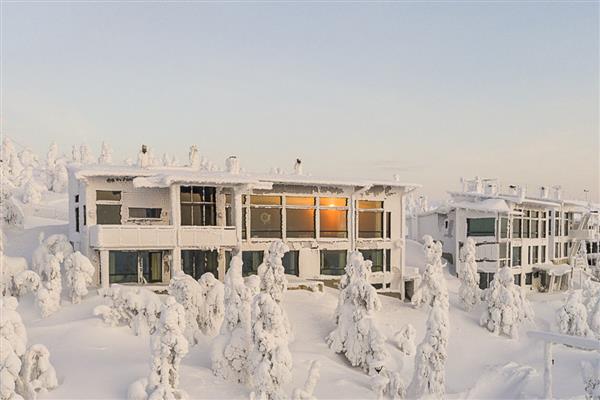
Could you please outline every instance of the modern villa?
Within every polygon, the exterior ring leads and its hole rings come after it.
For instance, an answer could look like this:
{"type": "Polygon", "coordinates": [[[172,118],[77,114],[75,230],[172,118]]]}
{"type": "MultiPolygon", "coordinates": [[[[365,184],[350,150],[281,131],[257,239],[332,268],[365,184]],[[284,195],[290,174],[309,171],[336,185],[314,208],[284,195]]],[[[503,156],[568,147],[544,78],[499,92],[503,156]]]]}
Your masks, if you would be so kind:
{"type": "Polygon", "coordinates": [[[373,263],[371,282],[379,287],[405,294],[405,282],[412,279],[404,275],[405,196],[418,186],[392,181],[323,178],[303,174],[299,159],[292,173],[252,174],[241,171],[237,157],[228,157],[224,171],[201,166],[193,149],[190,153],[190,167],[152,167],[142,160],[135,166],[87,165],[72,164],[69,168],[69,239],[77,250],[88,256],[97,269],[96,282],[104,287],[114,283],[147,284],[166,284],[175,272],[181,270],[197,279],[206,272],[211,272],[219,279],[223,279],[232,255],[242,252],[244,275],[255,274],[265,252],[272,240],[281,239],[291,248],[283,260],[286,273],[305,279],[336,279],[344,273],[347,251],[357,249],[373,263]]]}
{"type": "Polygon", "coordinates": [[[451,199],[448,203],[414,217],[409,221],[411,238],[418,240],[426,233],[443,243],[444,256],[453,268],[452,273],[457,274],[464,262],[462,249],[468,237],[476,241],[476,255],[481,289],[487,288],[500,267],[509,266],[513,269],[515,283],[526,288],[548,291],[564,290],[568,288],[573,266],[586,266],[597,262],[600,251],[600,235],[599,206],[581,201],[563,200],[560,187],[554,187],[552,192],[543,186],[537,196],[528,195],[524,187],[510,186],[507,193],[501,193],[496,180],[484,180],[477,178],[463,181],[462,191],[449,192],[451,199]],[[587,255],[582,252],[583,247],[587,249],[587,255]]]}

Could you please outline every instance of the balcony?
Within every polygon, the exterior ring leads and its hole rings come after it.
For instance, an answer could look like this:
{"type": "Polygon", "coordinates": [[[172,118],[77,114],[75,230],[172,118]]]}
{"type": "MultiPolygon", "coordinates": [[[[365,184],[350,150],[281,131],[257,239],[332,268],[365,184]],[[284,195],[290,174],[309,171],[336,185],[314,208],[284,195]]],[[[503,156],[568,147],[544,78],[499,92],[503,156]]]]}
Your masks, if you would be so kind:
{"type": "Polygon", "coordinates": [[[571,229],[569,232],[569,237],[573,239],[580,240],[595,241],[600,239],[600,234],[594,229],[571,229]]]}
{"type": "Polygon", "coordinates": [[[212,226],[185,226],[178,229],[169,225],[94,225],[89,227],[90,246],[94,248],[125,249],[165,249],[177,247],[188,248],[215,248],[223,246],[236,246],[236,232],[234,227],[212,226]]]}

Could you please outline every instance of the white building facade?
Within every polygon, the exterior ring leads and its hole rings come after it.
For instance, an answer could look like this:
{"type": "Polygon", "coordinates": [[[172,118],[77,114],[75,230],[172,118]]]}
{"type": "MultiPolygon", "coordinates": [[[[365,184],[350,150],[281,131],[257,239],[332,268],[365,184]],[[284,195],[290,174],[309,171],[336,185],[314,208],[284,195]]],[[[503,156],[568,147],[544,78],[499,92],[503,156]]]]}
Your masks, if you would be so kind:
{"type": "Polygon", "coordinates": [[[464,181],[463,190],[459,192],[450,192],[451,201],[444,205],[416,216],[412,223],[412,238],[419,239],[426,233],[443,243],[444,256],[454,268],[451,272],[457,274],[462,267],[463,259],[462,249],[467,239],[472,238],[476,243],[476,255],[481,288],[487,288],[500,267],[509,266],[513,269],[515,283],[526,288],[542,291],[564,290],[568,288],[574,266],[586,267],[583,262],[591,265],[592,260],[598,260],[600,232],[598,221],[598,207],[586,202],[563,200],[559,188],[554,188],[552,192],[543,187],[537,196],[527,195],[524,188],[510,186],[508,193],[500,193],[496,182],[491,180],[485,181],[477,179],[464,181]],[[581,253],[584,248],[589,250],[586,255],[581,253]]]}
{"type": "Polygon", "coordinates": [[[103,287],[116,283],[145,284],[166,284],[175,272],[181,270],[197,279],[204,273],[211,272],[219,279],[223,280],[231,255],[242,252],[244,275],[255,273],[265,251],[273,240],[282,239],[290,248],[283,261],[287,273],[306,279],[335,279],[344,273],[347,251],[356,249],[373,262],[372,283],[404,294],[404,196],[417,186],[393,181],[373,181],[328,179],[303,175],[299,169],[293,174],[262,175],[241,173],[237,159],[229,157],[227,171],[211,171],[197,167],[125,167],[72,165],[69,169],[69,237],[75,248],[89,257],[97,268],[96,281],[103,287]]]}

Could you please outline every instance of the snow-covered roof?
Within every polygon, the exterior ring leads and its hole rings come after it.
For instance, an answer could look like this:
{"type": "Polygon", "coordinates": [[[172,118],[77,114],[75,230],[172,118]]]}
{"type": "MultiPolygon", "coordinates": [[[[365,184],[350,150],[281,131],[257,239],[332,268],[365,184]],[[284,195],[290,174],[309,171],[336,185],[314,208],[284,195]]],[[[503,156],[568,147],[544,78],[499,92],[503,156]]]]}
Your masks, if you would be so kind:
{"type": "Polygon", "coordinates": [[[535,264],[531,267],[535,270],[547,272],[548,275],[561,276],[567,273],[571,272],[572,268],[569,264],[561,264],[544,263],[540,264],[535,264]]]}

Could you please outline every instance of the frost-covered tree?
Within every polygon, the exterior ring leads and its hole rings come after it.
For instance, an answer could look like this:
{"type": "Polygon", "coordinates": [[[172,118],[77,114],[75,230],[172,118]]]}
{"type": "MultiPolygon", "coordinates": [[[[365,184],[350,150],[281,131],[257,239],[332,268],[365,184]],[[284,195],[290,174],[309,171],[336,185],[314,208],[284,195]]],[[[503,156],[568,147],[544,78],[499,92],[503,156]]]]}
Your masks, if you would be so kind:
{"type": "Polygon", "coordinates": [[[388,355],[384,346],[385,338],[379,330],[373,318],[373,312],[381,310],[381,303],[375,288],[367,281],[371,271],[371,261],[365,261],[360,251],[349,252],[348,263],[345,269],[345,275],[342,279],[337,308],[334,316],[337,327],[327,336],[326,340],[330,348],[337,353],[343,353],[353,366],[359,366],[365,371],[371,374],[381,369],[384,361],[388,355]]]}
{"type": "Polygon", "coordinates": [[[60,252],[55,255],[50,255],[40,272],[40,276],[41,284],[37,292],[37,305],[40,310],[42,317],[46,317],[59,310],[62,288],[61,270],[60,266],[64,256],[60,252]]]}
{"type": "Polygon", "coordinates": [[[419,307],[423,305],[431,306],[433,302],[436,293],[442,291],[446,291],[445,284],[445,280],[442,269],[443,267],[441,259],[442,251],[442,246],[440,242],[435,242],[430,236],[426,235],[424,238],[424,249],[427,261],[426,267],[421,284],[419,286],[415,292],[411,300],[413,305],[419,307]]]}
{"type": "Polygon", "coordinates": [[[158,328],[151,341],[152,358],[150,376],[146,379],[138,380],[131,385],[128,392],[128,399],[133,400],[172,399],[184,399],[188,396],[183,390],[178,389],[179,381],[179,369],[181,361],[188,351],[188,343],[184,335],[186,318],[184,308],[170,295],[161,308],[158,328]]]}
{"type": "Polygon", "coordinates": [[[19,380],[19,372],[21,369],[21,361],[19,357],[15,352],[10,342],[0,335],[0,347],[3,351],[0,351],[0,400],[24,400],[20,395],[16,393],[17,384],[19,380]]]}
{"type": "Polygon", "coordinates": [[[18,301],[13,297],[2,297],[0,300],[0,336],[9,342],[16,355],[20,357],[24,355],[27,345],[27,333],[21,317],[17,311],[18,301]]]}
{"type": "Polygon", "coordinates": [[[95,271],[94,267],[88,258],[78,251],[67,256],[64,261],[65,281],[67,288],[67,293],[69,298],[73,304],[79,303],[84,296],[87,295],[88,291],[87,287],[92,284],[95,271]]]}
{"type": "Polygon", "coordinates": [[[179,270],[171,279],[168,289],[168,293],[175,298],[177,302],[183,306],[185,311],[186,323],[184,334],[190,345],[195,345],[200,340],[201,332],[198,322],[198,318],[202,304],[202,296],[200,283],[184,272],[179,270]]]}
{"type": "Polygon", "coordinates": [[[287,280],[285,276],[285,270],[282,263],[282,258],[289,249],[281,240],[277,240],[272,242],[269,248],[265,251],[263,263],[258,268],[258,275],[260,278],[260,285],[261,291],[269,294],[278,304],[282,301],[284,293],[287,289],[287,280]]]}
{"type": "Polygon", "coordinates": [[[559,331],[564,334],[579,336],[588,336],[591,332],[588,323],[587,309],[583,303],[581,293],[581,291],[571,290],[566,297],[565,302],[557,312],[557,322],[559,331]]]}
{"type": "Polygon", "coordinates": [[[485,310],[480,319],[480,324],[495,334],[503,334],[513,338],[518,338],[518,328],[521,323],[526,320],[532,321],[534,316],[533,311],[529,302],[525,297],[520,287],[514,284],[514,279],[509,267],[503,267],[495,276],[488,289],[484,290],[484,300],[486,304],[485,310]]]}
{"type": "Polygon", "coordinates": [[[594,361],[589,362],[585,361],[582,362],[582,376],[584,384],[585,396],[587,400],[600,400],[600,357],[594,361]]]}
{"type": "Polygon", "coordinates": [[[23,357],[22,367],[20,375],[20,383],[19,391],[27,399],[36,399],[38,394],[43,394],[59,386],[55,369],[50,361],[50,354],[47,348],[43,345],[39,344],[35,344],[29,348],[23,357]]]}
{"type": "Polygon", "coordinates": [[[288,336],[282,309],[276,301],[267,293],[261,293],[254,298],[251,312],[252,324],[251,332],[253,348],[249,358],[250,383],[256,396],[262,399],[278,399],[284,397],[281,386],[290,380],[291,376],[292,360],[288,345],[288,336]]]}
{"type": "Polygon", "coordinates": [[[202,275],[198,282],[201,288],[201,305],[198,317],[198,323],[201,330],[205,335],[212,336],[217,333],[222,323],[224,314],[224,287],[222,283],[214,277],[212,273],[209,272],[202,275]]]}
{"type": "Polygon", "coordinates": [[[56,143],[52,142],[47,153],[46,160],[46,165],[49,170],[52,170],[56,164],[56,162],[58,158],[58,147],[56,143]]]}
{"type": "Polygon", "coordinates": [[[415,352],[416,348],[415,344],[416,330],[411,324],[407,324],[399,331],[394,335],[394,339],[397,347],[404,355],[408,356],[412,356],[415,352]]]}
{"type": "Polygon", "coordinates": [[[80,156],[80,162],[85,165],[92,164],[94,163],[94,159],[91,153],[91,151],[88,145],[84,143],[80,145],[80,152],[79,150],[80,156]]]}
{"type": "Polygon", "coordinates": [[[196,169],[200,169],[200,157],[197,146],[196,145],[192,145],[191,147],[190,145],[189,156],[189,164],[191,168],[196,169]]]}
{"type": "Polygon", "coordinates": [[[320,362],[317,360],[313,360],[311,363],[307,379],[303,388],[297,388],[293,391],[292,400],[316,400],[316,397],[314,395],[314,390],[320,378],[320,362]]]}
{"type": "Polygon", "coordinates": [[[39,161],[37,157],[29,148],[24,148],[19,154],[19,159],[24,168],[33,167],[39,167],[39,161]]]}
{"type": "Polygon", "coordinates": [[[14,276],[13,283],[13,290],[12,294],[18,298],[20,298],[27,293],[37,293],[40,287],[41,283],[40,276],[31,270],[25,270],[14,276]]]}
{"type": "Polygon", "coordinates": [[[43,232],[39,237],[39,241],[40,245],[37,247],[32,256],[32,270],[42,277],[42,272],[47,264],[50,257],[61,253],[65,258],[73,252],[73,249],[66,235],[58,234],[51,235],[44,239],[43,232]]]}
{"type": "Polygon", "coordinates": [[[600,297],[598,297],[595,302],[595,304],[592,308],[591,314],[589,316],[589,326],[591,331],[594,335],[600,339],[600,297]]]}
{"type": "Polygon", "coordinates": [[[396,371],[390,371],[384,368],[380,373],[372,376],[371,381],[371,388],[377,395],[377,399],[384,399],[386,395],[396,400],[405,398],[406,390],[405,384],[401,378],[400,373],[396,371]]]}
{"type": "Polygon", "coordinates": [[[477,264],[475,260],[476,249],[475,242],[472,238],[468,238],[466,242],[464,255],[465,259],[463,268],[459,273],[459,278],[461,283],[459,289],[459,298],[464,308],[468,311],[472,309],[480,300],[479,277],[477,270],[477,264]]]}
{"type": "Polygon", "coordinates": [[[68,172],[66,166],[65,160],[61,157],[55,164],[52,170],[48,170],[49,176],[49,190],[50,190],[56,193],[66,193],[68,186],[68,172]]]}
{"type": "Polygon", "coordinates": [[[113,164],[112,163],[112,148],[107,143],[103,141],[102,144],[100,155],[98,159],[98,164],[105,165],[113,164]]]}
{"type": "Polygon", "coordinates": [[[4,254],[4,250],[5,240],[4,233],[0,230],[0,293],[3,296],[19,296],[19,287],[16,281],[17,276],[27,270],[28,267],[26,259],[19,257],[9,257],[4,254]]]}
{"type": "Polygon", "coordinates": [[[214,374],[230,381],[244,383],[248,381],[248,357],[251,346],[251,302],[255,293],[253,289],[247,286],[242,275],[242,257],[238,255],[231,258],[230,267],[225,276],[224,283],[224,318],[219,334],[212,343],[212,369],[214,374]]]}
{"type": "Polygon", "coordinates": [[[71,156],[71,161],[74,162],[79,163],[81,160],[81,154],[79,149],[76,145],[72,145],[71,156]]]}

